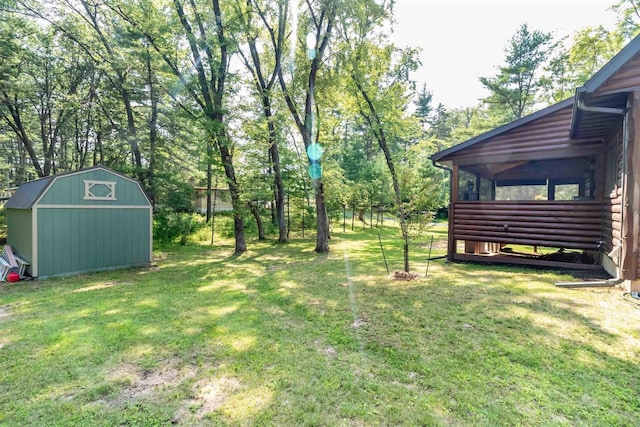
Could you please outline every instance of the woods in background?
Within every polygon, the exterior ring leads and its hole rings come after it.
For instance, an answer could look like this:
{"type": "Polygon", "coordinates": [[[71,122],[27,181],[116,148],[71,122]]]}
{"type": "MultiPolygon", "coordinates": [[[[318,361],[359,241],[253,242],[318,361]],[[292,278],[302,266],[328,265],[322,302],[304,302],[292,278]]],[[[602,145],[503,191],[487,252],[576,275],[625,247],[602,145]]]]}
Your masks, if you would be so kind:
{"type": "Polygon", "coordinates": [[[0,188],[10,188],[30,179],[101,164],[139,179],[155,206],[168,206],[193,178],[211,194],[216,186],[228,189],[233,207],[236,253],[246,251],[244,224],[261,208],[269,207],[281,243],[286,242],[285,199],[307,200],[315,219],[317,252],[329,251],[329,219],[347,207],[385,206],[401,220],[418,212],[433,211],[448,204],[447,176],[429,162],[428,155],[573,95],[570,91],[585,81],[637,33],[638,14],[635,2],[623,1],[618,4],[619,25],[610,31],[601,27],[583,29],[570,39],[553,40],[551,36],[523,25],[507,44],[504,62],[495,75],[480,78],[491,94],[474,108],[450,109],[441,104],[433,107],[428,87],[417,87],[411,76],[419,69],[418,47],[395,46],[389,37],[393,24],[393,1],[355,0],[207,0],[50,0],[0,0],[0,188]]]}

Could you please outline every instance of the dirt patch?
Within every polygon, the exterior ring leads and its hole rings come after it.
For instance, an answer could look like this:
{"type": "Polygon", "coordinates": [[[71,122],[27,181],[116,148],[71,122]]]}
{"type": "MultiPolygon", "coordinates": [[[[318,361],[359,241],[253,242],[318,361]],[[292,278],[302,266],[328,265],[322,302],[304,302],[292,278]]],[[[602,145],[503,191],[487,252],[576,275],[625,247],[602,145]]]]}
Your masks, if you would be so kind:
{"type": "Polygon", "coordinates": [[[0,306],[0,321],[6,320],[12,316],[14,314],[13,313],[10,306],[8,305],[4,305],[6,306],[0,306]]]}
{"type": "Polygon", "coordinates": [[[329,346],[325,348],[320,350],[320,353],[326,357],[331,358],[331,359],[336,358],[338,354],[337,350],[333,347],[331,346],[329,346]]]}
{"type": "Polygon", "coordinates": [[[351,328],[357,329],[367,325],[368,323],[365,321],[360,319],[356,319],[350,326],[351,326],[351,328]]]}
{"type": "Polygon", "coordinates": [[[241,388],[241,384],[238,379],[231,377],[223,376],[223,377],[210,380],[204,380],[195,384],[194,388],[195,394],[195,398],[189,401],[189,408],[197,408],[194,415],[197,419],[201,419],[207,414],[215,411],[223,405],[228,400],[229,396],[241,388]]]}
{"type": "Polygon", "coordinates": [[[161,261],[166,259],[168,255],[168,252],[155,251],[153,255],[153,260],[154,262],[161,261]]]}
{"type": "Polygon", "coordinates": [[[323,340],[319,339],[314,341],[314,345],[317,351],[324,356],[331,359],[337,357],[338,353],[338,351],[332,346],[323,341],[325,340],[323,340]]]}
{"type": "Polygon", "coordinates": [[[133,283],[131,282],[107,282],[103,283],[100,283],[86,287],[82,288],[79,288],[73,291],[73,293],[83,292],[108,288],[116,286],[125,285],[129,285],[133,283]]]}
{"type": "Polygon", "coordinates": [[[410,281],[419,277],[421,277],[417,274],[399,270],[393,272],[390,277],[393,279],[397,280],[410,281]]]}
{"type": "Polygon", "coordinates": [[[108,405],[117,406],[150,397],[164,390],[172,389],[187,380],[194,377],[196,373],[195,368],[189,368],[179,369],[175,367],[176,363],[170,362],[161,367],[159,370],[151,371],[142,369],[132,364],[121,364],[107,374],[106,379],[110,382],[123,385],[120,393],[113,398],[107,401],[108,405]]]}
{"type": "Polygon", "coordinates": [[[137,376],[136,380],[130,386],[125,388],[121,393],[121,397],[127,401],[137,400],[144,397],[151,395],[161,388],[166,387],[170,387],[179,383],[179,373],[176,369],[168,368],[157,372],[145,372],[137,376]]]}

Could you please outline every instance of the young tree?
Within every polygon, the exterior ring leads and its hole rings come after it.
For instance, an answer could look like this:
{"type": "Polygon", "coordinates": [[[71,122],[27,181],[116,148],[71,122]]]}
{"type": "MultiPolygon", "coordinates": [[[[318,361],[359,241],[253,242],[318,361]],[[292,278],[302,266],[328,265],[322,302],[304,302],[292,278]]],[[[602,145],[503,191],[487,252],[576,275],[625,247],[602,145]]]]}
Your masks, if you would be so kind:
{"type": "Polygon", "coordinates": [[[412,226],[429,206],[418,203],[423,200],[415,191],[414,180],[408,178],[413,167],[409,156],[402,156],[407,152],[398,149],[398,143],[409,136],[403,132],[420,133],[416,117],[408,116],[406,112],[408,106],[406,93],[414,86],[408,75],[418,67],[417,51],[413,49],[402,50],[389,43],[383,34],[374,30],[383,28],[390,15],[392,5],[387,3],[363,2],[352,8],[348,24],[343,26],[341,34],[344,44],[344,53],[342,59],[350,75],[350,85],[358,114],[363,117],[370,133],[380,148],[390,175],[394,197],[394,208],[399,221],[404,245],[404,271],[409,272],[409,240],[411,236],[412,226]]]}

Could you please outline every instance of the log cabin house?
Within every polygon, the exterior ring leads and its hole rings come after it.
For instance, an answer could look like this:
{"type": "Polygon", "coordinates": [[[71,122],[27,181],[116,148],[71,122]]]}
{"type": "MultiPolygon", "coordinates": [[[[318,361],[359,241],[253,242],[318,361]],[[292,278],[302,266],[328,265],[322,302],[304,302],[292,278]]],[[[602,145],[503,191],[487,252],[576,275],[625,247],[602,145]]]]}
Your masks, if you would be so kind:
{"type": "Polygon", "coordinates": [[[449,225],[448,259],[488,262],[502,262],[557,267],[588,268],[603,268],[628,290],[640,291],[640,61],[640,37],[636,37],[577,91],[573,97],[432,155],[434,165],[449,170],[451,178],[449,225]],[[535,250],[526,255],[509,248],[524,245],[535,250]],[[545,247],[546,256],[533,252],[540,247],[545,247]],[[561,257],[568,253],[578,256],[561,257]]]}

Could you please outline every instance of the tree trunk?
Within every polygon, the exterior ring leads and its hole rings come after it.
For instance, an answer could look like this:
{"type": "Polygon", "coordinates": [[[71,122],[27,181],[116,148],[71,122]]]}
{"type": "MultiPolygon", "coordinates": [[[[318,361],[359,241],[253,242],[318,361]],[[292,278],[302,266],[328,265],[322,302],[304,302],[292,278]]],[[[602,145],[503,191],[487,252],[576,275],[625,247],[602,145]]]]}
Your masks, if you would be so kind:
{"type": "Polygon", "coordinates": [[[142,171],[142,166],[141,155],[139,150],[137,130],[132,104],[130,99],[130,95],[128,90],[124,88],[125,83],[124,78],[119,73],[118,78],[119,83],[121,86],[121,95],[127,118],[127,139],[129,142],[131,149],[135,166],[137,170],[137,175],[142,184],[144,185],[144,175],[142,171]]]}
{"type": "Polygon", "coordinates": [[[329,253],[329,243],[330,235],[329,224],[324,195],[323,184],[320,180],[315,187],[316,215],[317,213],[317,237],[316,246],[314,250],[317,253],[329,253]]]}
{"type": "MultiPolygon", "coordinates": [[[[329,43],[336,14],[336,8],[333,2],[322,3],[322,8],[318,12],[321,18],[315,22],[316,26],[315,31],[317,38],[315,49],[315,55],[311,60],[311,64],[308,76],[306,96],[303,110],[299,107],[291,96],[283,75],[281,66],[278,70],[278,79],[285,98],[286,103],[291,114],[302,137],[306,150],[313,142],[313,114],[315,85],[319,68],[322,63],[323,55],[329,43]],[[323,34],[323,25],[325,25],[323,34]]],[[[316,206],[317,230],[317,239],[315,252],[320,253],[329,252],[329,241],[330,237],[329,224],[324,195],[322,177],[317,177],[314,181],[314,191],[316,206]]],[[[314,160],[308,157],[310,165],[321,163],[318,159],[314,160]]],[[[316,143],[320,142],[316,138],[316,143]]]]}
{"type": "Polygon", "coordinates": [[[404,248],[403,252],[404,256],[404,271],[408,273],[409,273],[409,246],[408,237],[405,236],[404,244],[404,248]]]}
{"type": "MultiPolygon", "coordinates": [[[[226,133],[223,129],[220,133],[221,142],[219,139],[217,143],[228,184],[233,208],[235,244],[235,254],[240,254],[246,252],[246,243],[244,233],[244,221],[242,213],[239,186],[238,186],[232,161],[232,155],[228,147],[228,143],[226,133]]],[[[220,119],[219,123],[223,123],[220,119]]]]}
{"type": "Polygon", "coordinates": [[[258,230],[258,239],[260,240],[264,240],[266,239],[264,231],[263,223],[259,212],[258,206],[256,202],[250,202],[249,205],[251,211],[254,218],[255,219],[258,230]]]}
{"type": "Polygon", "coordinates": [[[403,209],[398,209],[398,220],[401,230],[402,237],[404,242],[403,249],[404,267],[404,271],[408,273],[409,271],[409,252],[410,230],[410,224],[406,214],[403,209]]]}
{"type": "Polygon", "coordinates": [[[360,208],[359,211],[358,216],[358,220],[362,222],[366,222],[365,217],[365,212],[364,208],[360,208]]]}
{"type": "Polygon", "coordinates": [[[267,118],[269,122],[270,156],[272,161],[274,173],[275,194],[276,216],[279,232],[278,243],[287,243],[287,231],[284,212],[284,189],[278,148],[277,144],[275,128],[273,124],[269,105],[269,114],[267,118]]]}
{"type": "Polygon", "coordinates": [[[12,130],[28,154],[32,164],[39,178],[44,177],[45,175],[40,163],[38,156],[35,151],[33,144],[26,131],[23,125],[18,104],[18,99],[16,95],[13,99],[10,95],[3,91],[2,94],[2,103],[10,113],[8,115],[4,114],[1,116],[12,130]]]}
{"type": "Polygon", "coordinates": [[[278,243],[286,243],[288,234],[286,226],[285,217],[284,187],[282,177],[281,167],[275,126],[273,122],[271,99],[267,88],[262,88],[262,94],[263,112],[268,123],[269,155],[274,173],[274,192],[276,211],[276,218],[279,232],[278,243]]]}
{"type": "Polygon", "coordinates": [[[149,50],[147,47],[147,62],[148,80],[151,103],[150,130],[149,129],[150,145],[150,154],[148,174],[148,193],[150,197],[153,211],[155,211],[157,199],[156,193],[155,174],[156,152],[158,112],[158,99],[154,84],[152,64],[151,63],[151,55],[149,50]]]}
{"type": "MultiPolygon", "coordinates": [[[[246,56],[240,53],[245,65],[252,73],[257,90],[261,95],[263,114],[267,122],[269,147],[268,152],[269,162],[274,174],[274,194],[275,208],[273,212],[279,232],[278,243],[286,243],[288,234],[284,214],[284,191],[276,130],[274,122],[271,91],[279,71],[286,24],[286,14],[281,4],[280,6],[278,34],[276,39],[273,29],[269,28],[270,33],[274,36],[274,44],[275,64],[269,82],[265,79],[255,38],[248,36],[248,41],[253,67],[246,56]]],[[[252,8],[251,0],[247,0],[247,7],[252,8]]],[[[259,16],[266,19],[262,12],[258,11],[259,16]]]]}
{"type": "Polygon", "coordinates": [[[212,149],[210,140],[207,144],[207,160],[206,183],[207,190],[206,195],[206,223],[209,223],[212,217],[212,163],[212,149]]]}

